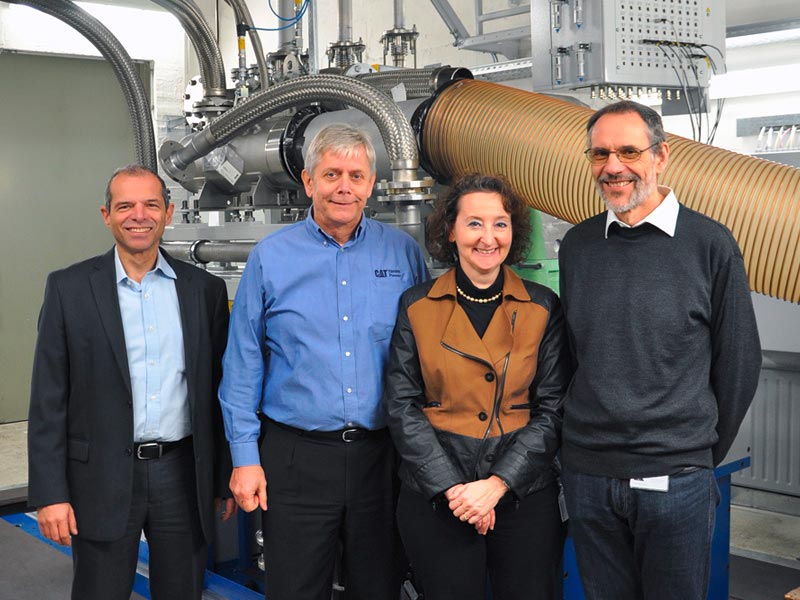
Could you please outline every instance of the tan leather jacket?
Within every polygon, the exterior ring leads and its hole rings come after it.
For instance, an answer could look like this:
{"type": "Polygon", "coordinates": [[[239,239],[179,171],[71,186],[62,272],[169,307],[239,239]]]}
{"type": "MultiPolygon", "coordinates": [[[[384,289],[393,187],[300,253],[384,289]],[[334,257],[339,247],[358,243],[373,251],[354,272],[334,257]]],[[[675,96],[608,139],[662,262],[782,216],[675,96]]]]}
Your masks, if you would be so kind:
{"type": "Polygon", "coordinates": [[[566,331],[558,297],[542,285],[520,279],[514,272],[504,266],[503,302],[495,313],[483,337],[479,338],[465,312],[456,302],[455,273],[452,269],[436,280],[413,287],[403,295],[391,346],[383,398],[393,439],[402,459],[400,477],[414,489],[432,498],[453,485],[497,474],[520,498],[549,484],[558,473],[553,461],[559,446],[563,399],[571,374],[567,352],[566,331]]]}

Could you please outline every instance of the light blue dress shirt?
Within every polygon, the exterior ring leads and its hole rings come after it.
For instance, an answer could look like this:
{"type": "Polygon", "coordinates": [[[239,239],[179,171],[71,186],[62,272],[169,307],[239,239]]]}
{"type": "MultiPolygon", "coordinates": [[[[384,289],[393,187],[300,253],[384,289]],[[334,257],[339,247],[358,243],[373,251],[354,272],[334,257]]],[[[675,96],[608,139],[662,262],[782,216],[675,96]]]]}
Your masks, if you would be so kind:
{"type": "Polygon", "coordinates": [[[352,239],[342,246],[320,229],[310,212],[306,220],[286,227],[264,238],[250,254],[233,303],[227,349],[223,361],[223,377],[219,395],[234,466],[260,464],[257,441],[260,430],[257,408],[273,420],[305,430],[332,431],[354,426],[375,429],[384,427],[387,419],[380,401],[385,363],[402,291],[429,278],[420,247],[410,236],[388,225],[363,217],[352,239]]]}
{"type": "Polygon", "coordinates": [[[177,276],[160,252],[154,269],[146,274],[140,283],[128,278],[115,247],[116,281],[132,389],[134,424],[134,441],[177,441],[191,434],[191,426],[180,310],[175,284],[177,276]]]}

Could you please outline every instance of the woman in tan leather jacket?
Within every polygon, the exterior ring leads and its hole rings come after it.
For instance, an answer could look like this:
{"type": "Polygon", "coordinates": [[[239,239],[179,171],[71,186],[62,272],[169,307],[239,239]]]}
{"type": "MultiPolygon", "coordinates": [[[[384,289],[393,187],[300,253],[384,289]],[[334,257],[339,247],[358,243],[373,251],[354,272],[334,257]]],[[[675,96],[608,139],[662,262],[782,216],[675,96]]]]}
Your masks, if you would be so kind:
{"type": "Polygon", "coordinates": [[[565,326],[558,297],[546,287],[521,279],[505,265],[520,262],[528,244],[530,229],[528,207],[501,178],[471,174],[458,179],[438,205],[428,223],[428,250],[439,260],[455,266],[437,279],[411,288],[403,295],[391,347],[383,399],[393,440],[401,457],[400,474],[402,483],[398,506],[398,524],[415,576],[427,600],[484,600],[489,581],[493,600],[553,600],[561,597],[561,557],[565,531],[559,507],[558,467],[555,456],[559,446],[563,397],[570,379],[565,326]]]}

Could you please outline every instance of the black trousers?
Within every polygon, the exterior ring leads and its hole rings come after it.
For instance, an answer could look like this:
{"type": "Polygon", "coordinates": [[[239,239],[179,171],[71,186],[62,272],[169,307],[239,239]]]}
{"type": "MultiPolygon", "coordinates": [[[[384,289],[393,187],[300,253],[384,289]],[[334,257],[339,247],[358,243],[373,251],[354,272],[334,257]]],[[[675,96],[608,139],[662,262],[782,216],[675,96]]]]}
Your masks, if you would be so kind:
{"type": "Polygon", "coordinates": [[[515,503],[511,498],[501,500],[496,509],[496,527],[484,536],[478,534],[473,525],[462,522],[451,513],[445,500],[434,503],[403,485],[400,492],[397,514],[400,531],[417,584],[424,593],[425,600],[485,600],[488,574],[493,600],[560,600],[562,596],[562,555],[566,529],[561,520],[558,504],[558,485],[553,484],[515,503]]]}
{"type": "Polygon", "coordinates": [[[193,451],[191,443],[186,443],[157,459],[134,461],[134,481],[131,507],[125,534],[121,539],[108,542],[101,542],[84,539],[80,535],[72,537],[73,573],[72,600],[129,600],[133,587],[138,559],[139,541],[143,530],[147,539],[149,551],[149,578],[151,598],[155,600],[197,600],[201,598],[207,552],[207,548],[200,524],[197,502],[193,451]]]}
{"type": "Polygon", "coordinates": [[[291,430],[266,420],[260,455],[267,479],[268,509],[263,515],[266,598],[270,600],[330,600],[336,557],[340,542],[343,549],[343,570],[346,599],[351,600],[387,600],[397,598],[399,591],[396,568],[392,479],[394,467],[394,451],[387,431],[373,434],[364,439],[348,443],[338,439],[319,439],[291,430]]]}

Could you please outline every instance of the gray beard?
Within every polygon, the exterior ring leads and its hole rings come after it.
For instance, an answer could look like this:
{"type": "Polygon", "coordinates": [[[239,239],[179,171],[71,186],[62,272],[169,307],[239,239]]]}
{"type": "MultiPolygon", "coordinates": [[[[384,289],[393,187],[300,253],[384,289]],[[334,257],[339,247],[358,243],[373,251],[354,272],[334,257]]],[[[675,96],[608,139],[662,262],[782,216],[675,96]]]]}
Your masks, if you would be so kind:
{"type": "Polygon", "coordinates": [[[607,209],[615,213],[624,213],[634,209],[646,201],[648,197],[652,194],[655,187],[655,181],[650,185],[639,177],[634,179],[634,189],[627,204],[620,206],[616,205],[612,206],[612,203],[605,194],[600,181],[595,182],[596,188],[607,209]]]}

